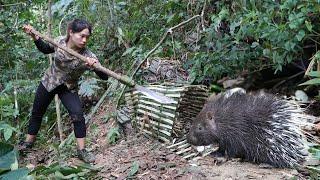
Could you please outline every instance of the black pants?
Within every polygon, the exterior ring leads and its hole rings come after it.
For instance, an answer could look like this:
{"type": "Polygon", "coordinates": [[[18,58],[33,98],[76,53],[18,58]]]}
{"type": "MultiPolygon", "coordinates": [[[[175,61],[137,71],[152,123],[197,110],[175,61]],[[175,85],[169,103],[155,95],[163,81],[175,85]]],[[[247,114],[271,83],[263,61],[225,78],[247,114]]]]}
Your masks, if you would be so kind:
{"type": "Polygon", "coordinates": [[[73,93],[64,85],[60,85],[50,92],[47,91],[41,82],[40,83],[37,89],[33,106],[31,118],[29,122],[28,134],[32,135],[36,135],[40,129],[42,118],[46,111],[48,106],[51,102],[57,93],[62,103],[68,111],[74,125],[74,131],[76,138],[84,138],[86,135],[86,128],[85,121],[81,104],[79,97],[77,92],[73,93]]]}

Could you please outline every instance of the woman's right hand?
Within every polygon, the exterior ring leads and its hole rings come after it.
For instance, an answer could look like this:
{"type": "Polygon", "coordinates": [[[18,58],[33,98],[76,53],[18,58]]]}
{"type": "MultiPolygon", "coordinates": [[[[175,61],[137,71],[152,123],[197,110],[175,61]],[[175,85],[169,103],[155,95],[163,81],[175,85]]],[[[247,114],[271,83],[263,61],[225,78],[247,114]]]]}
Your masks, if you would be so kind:
{"type": "Polygon", "coordinates": [[[37,40],[40,38],[31,32],[33,29],[33,27],[32,26],[28,24],[29,25],[23,25],[23,28],[24,32],[31,36],[33,39],[33,40],[37,40]]]}

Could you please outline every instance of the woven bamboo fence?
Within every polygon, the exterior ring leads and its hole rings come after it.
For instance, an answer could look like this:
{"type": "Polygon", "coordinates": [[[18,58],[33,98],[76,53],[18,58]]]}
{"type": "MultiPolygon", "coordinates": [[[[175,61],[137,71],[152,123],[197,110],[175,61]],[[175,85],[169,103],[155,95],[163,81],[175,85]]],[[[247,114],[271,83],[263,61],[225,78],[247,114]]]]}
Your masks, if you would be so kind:
{"type": "Polygon", "coordinates": [[[207,90],[205,86],[197,85],[167,85],[150,85],[145,87],[154,91],[162,93],[165,95],[174,99],[175,103],[171,104],[161,104],[149,98],[134,90],[129,91],[125,95],[126,104],[128,108],[133,126],[137,129],[151,136],[169,144],[168,148],[187,159],[198,155],[199,153],[192,149],[191,145],[185,140],[185,136],[193,119],[201,110],[208,96],[207,90]]]}

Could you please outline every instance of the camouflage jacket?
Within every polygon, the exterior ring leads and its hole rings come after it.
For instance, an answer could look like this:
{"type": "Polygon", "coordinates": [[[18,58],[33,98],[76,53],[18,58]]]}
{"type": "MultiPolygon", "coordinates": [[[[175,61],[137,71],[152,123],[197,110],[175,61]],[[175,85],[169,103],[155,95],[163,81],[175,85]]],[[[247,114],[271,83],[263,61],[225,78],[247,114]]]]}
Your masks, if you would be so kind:
{"type": "MultiPolygon", "coordinates": [[[[78,81],[80,77],[85,71],[90,69],[83,61],[73,56],[59,48],[55,47],[48,43],[47,43],[40,39],[34,41],[38,49],[42,52],[46,54],[53,53],[53,60],[52,64],[46,71],[44,75],[41,80],[42,83],[48,92],[52,91],[54,89],[61,84],[65,84],[69,90],[76,91],[78,88],[78,81]]],[[[89,57],[97,59],[96,55],[86,48],[78,53],[86,57],[89,57]]],[[[63,46],[67,46],[66,45],[65,37],[59,37],[54,40],[58,43],[63,46]]],[[[107,76],[100,73],[96,72],[101,79],[107,79],[107,76]]]]}

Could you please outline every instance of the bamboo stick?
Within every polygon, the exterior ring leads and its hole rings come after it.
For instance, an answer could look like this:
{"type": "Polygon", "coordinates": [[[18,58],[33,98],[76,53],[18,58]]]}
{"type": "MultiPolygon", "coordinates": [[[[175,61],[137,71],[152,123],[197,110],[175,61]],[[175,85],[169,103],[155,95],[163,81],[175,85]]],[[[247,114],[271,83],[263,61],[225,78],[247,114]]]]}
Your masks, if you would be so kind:
{"type": "MultiPolygon", "coordinates": [[[[149,128],[153,128],[153,129],[162,133],[168,136],[169,138],[171,135],[171,133],[162,129],[157,128],[153,126],[151,126],[148,124],[144,124],[145,127],[149,128]]],[[[142,122],[138,122],[139,125],[142,125],[142,122]]]]}
{"type": "Polygon", "coordinates": [[[185,143],[187,143],[187,140],[184,140],[178,143],[174,144],[173,144],[169,146],[165,147],[169,149],[170,149],[185,143]]]}
{"type": "Polygon", "coordinates": [[[175,153],[178,155],[185,153],[192,150],[192,147],[188,147],[190,148],[187,148],[177,152],[175,153]]]}
{"type": "Polygon", "coordinates": [[[137,112],[139,112],[143,114],[147,114],[147,115],[159,120],[163,120],[161,121],[168,123],[169,124],[173,124],[173,120],[167,118],[161,117],[155,114],[145,111],[141,109],[137,109],[137,112]]]}
{"type": "Polygon", "coordinates": [[[151,111],[157,113],[162,114],[168,117],[175,118],[176,116],[176,114],[173,114],[165,111],[161,109],[157,109],[149,106],[146,106],[142,104],[138,104],[137,107],[143,108],[151,111]]]}
{"type": "MultiPolygon", "coordinates": [[[[171,131],[172,130],[172,126],[170,125],[165,124],[154,121],[150,119],[149,118],[148,122],[157,126],[158,126],[158,125],[167,129],[171,131]]],[[[141,121],[144,119],[141,117],[137,117],[137,120],[141,121]]]]}
{"type": "Polygon", "coordinates": [[[196,156],[200,154],[201,153],[192,153],[190,154],[189,154],[185,156],[183,156],[184,159],[188,159],[196,156]]]}
{"type": "MultiPolygon", "coordinates": [[[[165,137],[161,136],[159,136],[157,137],[167,143],[168,143],[171,141],[165,137]]],[[[145,129],[142,129],[142,131],[152,136],[155,136],[153,133],[145,129]]]]}

